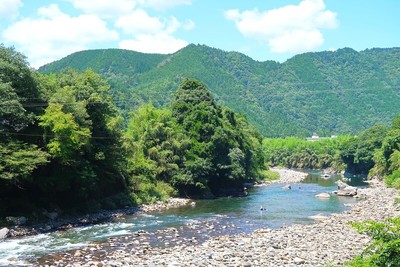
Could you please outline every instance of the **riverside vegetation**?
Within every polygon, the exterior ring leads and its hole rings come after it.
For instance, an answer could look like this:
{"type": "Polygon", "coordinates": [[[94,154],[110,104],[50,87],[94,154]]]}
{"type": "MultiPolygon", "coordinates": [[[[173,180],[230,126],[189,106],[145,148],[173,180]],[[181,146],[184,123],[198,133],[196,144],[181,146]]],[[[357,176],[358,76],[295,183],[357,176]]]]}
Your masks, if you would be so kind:
{"type": "Polygon", "coordinates": [[[205,197],[229,194],[241,194],[244,182],[254,182],[260,180],[266,170],[261,144],[262,135],[246,121],[245,117],[217,104],[205,85],[195,80],[185,80],[178,89],[171,108],[159,109],[147,104],[132,112],[125,128],[122,115],[112,100],[107,83],[97,74],[92,71],[78,72],[70,70],[46,76],[29,69],[24,57],[13,49],[1,47],[0,106],[0,214],[4,216],[37,213],[39,209],[78,212],[108,209],[164,200],[173,195],[205,197]]]}
{"type": "MultiPolygon", "coordinates": [[[[38,213],[41,209],[74,212],[93,211],[141,204],[167,198],[172,195],[206,197],[237,194],[242,188],[243,182],[254,182],[263,179],[267,171],[265,163],[301,168],[331,168],[339,170],[347,169],[356,174],[368,174],[384,178],[388,186],[400,189],[400,116],[394,119],[390,127],[377,124],[363,131],[357,136],[340,136],[336,139],[328,139],[317,142],[307,142],[300,138],[264,139],[257,129],[248,123],[246,117],[218,104],[204,83],[191,79],[176,79],[181,83],[169,106],[158,108],[149,103],[143,104],[131,111],[129,116],[115,105],[112,95],[118,99],[117,86],[111,88],[107,82],[93,71],[78,72],[70,69],[51,74],[41,74],[29,68],[24,56],[12,49],[1,46],[0,51],[0,210],[1,216],[9,215],[32,214],[33,219],[39,217],[38,213]]],[[[368,226],[361,224],[356,227],[375,238],[375,247],[355,260],[378,265],[394,258],[383,256],[397,251],[398,236],[394,235],[387,237],[386,233],[398,228],[398,220],[394,219],[382,224],[370,222],[368,226]]],[[[304,132],[291,129],[282,133],[297,133],[301,136],[304,132]]],[[[159,62],[155,61],[143,69],[143,73],[159,62]]],[[[172,84],[164,84],[167,89],[172,84]]]]}

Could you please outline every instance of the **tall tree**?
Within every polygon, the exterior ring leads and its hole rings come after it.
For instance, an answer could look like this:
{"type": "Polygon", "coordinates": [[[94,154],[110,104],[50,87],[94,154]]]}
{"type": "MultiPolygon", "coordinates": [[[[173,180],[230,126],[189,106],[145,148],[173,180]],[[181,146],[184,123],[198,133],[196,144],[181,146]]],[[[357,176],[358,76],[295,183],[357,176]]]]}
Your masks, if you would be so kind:
{"type": "MultiPolygon", "coordinates": [[[[49,96],[49,104],[43,115],[39,117],[41,126],[45,129],[44,137],[47,149],[53,158],[50,166],[44,169],[36,182],[43,192],[49,193],[51,187],[53,198],[57,201],[60,194],[66,194],[65,200],[71,201],[71,197],[66,197],[73,195],[73,201],[84,201],[114,194],[124,190],[125,182],[123,152],[121,145],[121,118],[108,92],[109,86],[98,75],[91,71],[80,73],[72,70],[68,70],[56,75],[54,82],[54,77],[47,77],[51,80],[44,83],[45,94],[49,96]]],[[[69,205],[68,201],[62,205],[69,205]]]]}
{"type": "Polygon", "coordinates": [[[236,114],[229,110],[223,108],[216,103],[213,97],[204,84],[198,81],[187,79],[181,85],[178,89],[172,107],[173,116],[177,118],[178,123],[182,125],[192,144],[188,151],[188,159],[185,163],[186,172],[182,173],[179,177],[182,181],[189,181],[195,186],[190,189],[194,192],[210,191],[214,194],[220,194],[224,188],[240,188],[243,183],[246,179],[258,179],[257,174],[254,170],[262,167],[263,160],[257,161],[257,157],[262,158],[260,149],[256,152],[254,148],[260,145],[261,140],[254,129],[252,131],[244,118],[237,118],[236,114]],[[252,164],[258,167],[252,169],[252,164]]]}

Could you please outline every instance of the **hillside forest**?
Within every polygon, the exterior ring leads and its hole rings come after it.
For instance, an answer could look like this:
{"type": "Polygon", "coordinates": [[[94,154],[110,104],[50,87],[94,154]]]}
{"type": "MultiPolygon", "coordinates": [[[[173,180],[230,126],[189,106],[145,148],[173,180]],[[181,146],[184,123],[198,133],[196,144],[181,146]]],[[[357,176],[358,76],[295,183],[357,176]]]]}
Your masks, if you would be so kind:
{"type": "Polygon", "coordinates": [[[400,48],[375,48],[358,52],[350,48],[345,48],[334,51],[313,52],[297,55],[282,63],[272,61],[258,62],[239,52],[228,52],[203,45],[192,44],[172,54],[167,55],[138,53],[133,51],[117,49],[103,49],[78,52],[39,68],[39,72],[52,73],[68,68],[84,71],[89,68],[98,73],[111,85],[110,91],[117,106],[124,110],[131,110],[151,101],[155,107],[168,107],[174,99],[176,88],[187,78],[199,80],[206,84],[218,103],[230,108],[234,111],[246,115],[249,121],[266,137],[282,137],[295,136],[304,138],[309,137],[315,132],[320,136],[343,135],[354,135],[378,123],[388,126],[400,112],[400,48]]]}

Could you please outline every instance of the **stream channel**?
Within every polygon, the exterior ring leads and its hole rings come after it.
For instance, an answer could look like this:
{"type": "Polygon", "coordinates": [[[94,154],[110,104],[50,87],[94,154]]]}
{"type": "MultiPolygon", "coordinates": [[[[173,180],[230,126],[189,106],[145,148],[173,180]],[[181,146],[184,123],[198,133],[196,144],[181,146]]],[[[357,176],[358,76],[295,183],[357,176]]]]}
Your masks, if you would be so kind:
{"type": "MultiPolygon", "coordinates": [[[[330,199],[317,199],[315,195],[324,192],[330,192],[337,189],[336,180],[340,179],[340,175],[333,175],[328,179],[322,179],[318,171],[310,171],[306,179],[301,183],[291,184],[291,190],[283,190],[284,183],[249,189],[249,196],[241,198],[221,198],[213,200],[197,200],[195,206],[188,206],[144,214],[137,214],[121,217],[112,222],[82,227],[73,228],[66,231],[61,231],[18,238],[8,239],[0,242],[0,266],[51,264],[64,253],[85,247],[91,244],[102,244],[103,253],[107,253],[113,250],[121,249],[127,236],[137,236],[138,240],[136,244],[152,246],[172,246],[184,243],[192,243],[197,244],[211,237],[228,234],[250,233],[257,229],[264,228],[276,228],[295,223],[304,224],[314,222],[308,217],[319,214],[326,215],[342,212],[349,208],[345,205],[356,202],[354,198],[332,196],[330,199]],[[261,206],[267,210],[261,211],[261,206]]],[[[361,179],[351,179],[350,184],[358,186],[365,186],[361,179]]]]}

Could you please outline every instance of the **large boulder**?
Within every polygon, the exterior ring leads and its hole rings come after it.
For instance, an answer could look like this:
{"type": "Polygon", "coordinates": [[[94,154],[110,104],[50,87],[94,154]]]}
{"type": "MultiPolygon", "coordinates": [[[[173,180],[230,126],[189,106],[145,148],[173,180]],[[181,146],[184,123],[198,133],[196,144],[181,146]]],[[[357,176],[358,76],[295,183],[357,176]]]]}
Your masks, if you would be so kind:
{"type": "Polygon", "coordinates": [[[338,185],[338,190],[333,192],[339,196],[353,196],[357,195],[357,192],[358,188],[353,186],[349,186],[349,185],[339,180],[335,183],[338,185]]]}
{"type": "Polygon", "coordinates": [[[351,186],[348,186],[342,189],[340,189],[338,190],[333,192],[338,196],[350,196],[352,197],[357,195],[357,190],[359,190],[355,187],[351,186]]]}
{"type": "Polygon", "coordinates": [[[0,240],[7,238],[9,233],[9,229],[7,228],[3,228],[1,229],[0,230],[0,240]]]}
{"type": "Polygon", "coordinates": [[[326,193],[321,193],[314,196],[317,198],[329,199],[330,198],[330,194],[326,193]]]}
{"type": "Polygon", "coordinates": [[[339,180],[335,182],[338,186],[338,190],[340,190],[345,188],[349,185],[340,180],[339,180]]]}

